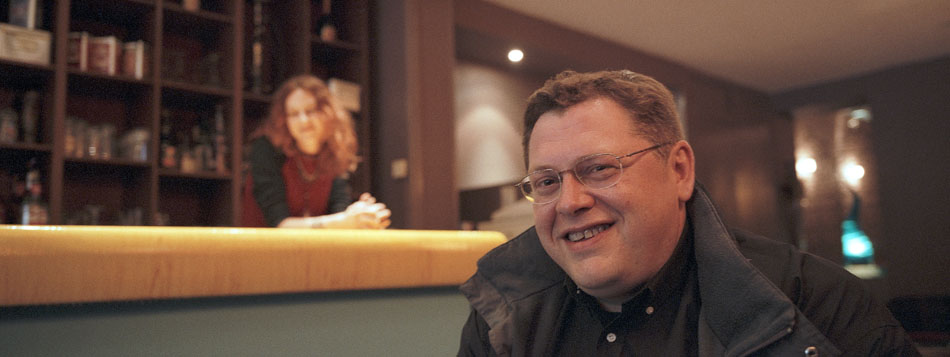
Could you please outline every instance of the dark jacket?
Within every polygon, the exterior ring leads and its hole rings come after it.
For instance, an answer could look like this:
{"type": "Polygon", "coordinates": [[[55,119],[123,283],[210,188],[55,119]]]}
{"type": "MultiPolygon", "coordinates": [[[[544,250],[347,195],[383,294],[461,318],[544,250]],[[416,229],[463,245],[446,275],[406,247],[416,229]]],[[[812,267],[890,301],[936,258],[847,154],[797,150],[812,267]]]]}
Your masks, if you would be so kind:
{"type": "MultiPolygon", "coordinates": [[[[701,356],[739,356],[752,355],[791,356],[812,355],[831,356],[844,355],[865,356],[918,355],[903,330],[883,304],[875,301],[861,280],[831,262],[798,250],[793,246],[746,233],[727,230],[705,191],[698,187],[686,207],[694,234],[694,249],[701,305],[698,332],[698,348],[701,356]]],[[[566,275],[542,249],[535,230],[531,229],[485,255],[478,263],[478,271],[460,288],[471,304],[472,312],[463,330],[459,355],[546,356],[558,353],[551,350],[560,321],[556,313],[565,300],[571,298],[563,285],[566,275]]]]}

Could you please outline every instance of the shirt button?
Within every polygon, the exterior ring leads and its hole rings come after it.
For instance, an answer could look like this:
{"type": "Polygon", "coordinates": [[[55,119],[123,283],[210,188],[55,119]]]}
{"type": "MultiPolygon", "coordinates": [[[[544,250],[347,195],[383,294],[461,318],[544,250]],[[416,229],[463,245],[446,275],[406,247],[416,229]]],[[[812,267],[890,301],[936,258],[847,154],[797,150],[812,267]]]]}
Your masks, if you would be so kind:
{"type": "Polygon", "coordinates": [[[614,333],[608,333],[606,336],[606,340],[611,343],[616,341],[617,337],[614,333]]]}
{"type": "Polygon", "coordinates": [[[646,314],[651,315],[655,311],[654,307],[650,306],[648,306],[645,310],[646,314]]]}

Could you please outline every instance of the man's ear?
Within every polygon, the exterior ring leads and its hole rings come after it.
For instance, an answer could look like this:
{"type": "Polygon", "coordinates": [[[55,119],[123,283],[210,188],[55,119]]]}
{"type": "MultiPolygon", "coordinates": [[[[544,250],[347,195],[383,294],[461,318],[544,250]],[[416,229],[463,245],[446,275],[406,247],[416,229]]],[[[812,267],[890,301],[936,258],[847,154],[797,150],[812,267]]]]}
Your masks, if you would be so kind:
{"type": "Polygon", "coordinates": [[[690,199],[695,185],[695,178],[694,167],[695,161],[693,151],[690,145],[685,140],[681,140],[674,144],[669,155],[669,161],[677,188],[677,193],[681,201],[684,202],[690,199]]]}

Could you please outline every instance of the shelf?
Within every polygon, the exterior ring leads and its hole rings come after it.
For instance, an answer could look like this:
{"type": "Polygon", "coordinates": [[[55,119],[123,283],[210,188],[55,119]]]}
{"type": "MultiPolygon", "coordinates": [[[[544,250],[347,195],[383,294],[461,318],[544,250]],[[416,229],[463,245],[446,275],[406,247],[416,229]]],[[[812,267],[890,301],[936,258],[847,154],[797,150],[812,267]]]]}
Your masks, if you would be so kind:
{"type": "Polygon", "coordinates": [[[79,119],[90,125],[109,124],[114,127],[116,142],[126,131],[137,127],[141,127],[150,131],[151,113],[150,105],[152,101],[152,86],[151,81],[135,79],[123,76],[113,76],[82,72],[70,72],[67,79],[66,119],[73,118],[79,119]]]}
{"type": "Polygon", "coordinates": [[[232,96],[232,90],[225,88],[208,86],[177,81],[165,81],[163,84],[163,94],[166,94],[174,96],[189,96],[196,95],[220,98],[226,98],[232,96]]]}
{"type": "Polygon", "coordinates": [[[22,152],[25,154],[33,153],[38,154],[46,154],[50,153],[52,149],[49,144],[35,143],[15,142],[17,143],[0,143],[0,151],[13,151],[22,152]]]}
{"type": "Polygon", "coordinates": [[[233,21],[229,15],[203,9],[199,10],[186,10],[183,6],[173,3],[164,2],[163,7],[171,20],[170,22],[177,25],[185,23],[189,26],[193,24],[202,25],[206,25],[209,23],[216,23],[222,25],[231,25],[233,21]]]}
{"type": "Polygon", "coordinates": [[[251,92],[245,91],[243,94],[245,102],[248,102],[266,105],[269,105],[271,101],[271,95],[259,94],[251,92]]]}
{"type": "Polygon", "coordinates": [[[39,65],[3,59],[0,59],[0,77],[4,82],[16,80],[43,79],[53,76],[54,70],[52,66],[44,65],[39,65]]]}
{"type": "MultiPolygon", "coordinates": [[[[252,0],[200,0],[200,10],[185,10],[181,0],[40,0],[43,5],[43,30],[51,32],[52,64],[44,66],[0,59],[0,106],[10,106],[20,113],[25,92],[36,91],[40,97],[37,143],[0,143],[0,172],[22,181],[29,161],[37,158],[52,225],[75,221],[75,215],[89,205],[103,205],[103,223],[119,222],[121,213],[140,209],[142,224],[166,223],[189,226],[232,226],[240,223],[243,157],[248,136],[268,115],[272,94],[248,91],[253,27],[252,0]],[[145,41],[145,78],[77,70],[67,63],[67,35],[74,32],[86,32],[90,37],[113,36],[120,42],[145,41]],[[223,109],[228,171],[203,171],[188,173],[160,167],[161,132],[165,119],[170,122],[172,143],[189,140],[194,127],[207,134],[212,128],[217,106],[223,109]],[[73,150],[77,133],[94,136],[95,132],[73,124],[75,119],[99,128],[115,128],[112,159],[81,157],[59,151],[73,150]],[[148,160],[138,161],[121,157],[121,137],[132,130],[144,130],[149,136],[145,144],[148,160]]],[[[340,14],[338,26],[339,41],[320,41],[312,30],[323,1],[263,1],[270,20],[262,77],[268,86],[277,86],[291,76],[309,72],[323,79],[340,78],[359,83],[366,90],[361,100],[368,105],[369,81],[368,41],[370,0],[333,1],[333,13],[340,14]]],[[[362,165],[352,181],[354,192],[369,191],[370,166],[362,165]]],[[[371,138],[368,115],[358,119],[357,137],[371,138]]],[[[373,159],[368,142],[361,142],[361,154],[367,161],[373,159]]]]}
{"type": "Polygon", "coordinates": [[[154,11],[155,6],[154,2],[139,0],[84,0],[82,1],[70,1],[70,8],[71,17],[74,23],[77,19],[82,19],[117,24],[126,27],[139,27],[143,25],[140,20],[151,15],[154,11]]]}
{"type": "Polygon", "coordinates": [[[232,185],[229,179],[205,179],[194,175],[161,176],[159,183],[159,197],[158,213],[168,215],[168,225],[179,226],[233,226],[232,219],[232,212],[234,205],[229,194],[232,185]]]}
{"type": "Polygon", "coordinates": [[[318,35],[314,34],[315,35],[310,35],[314,38],[312,41],[314,46],[321,47],[325,47],[332,50],[340,50],[352,52],[360,52],[361,48],[359,44],[350,42],[337,40],[335,41],[324,41],[320,39],[318,35]]]}
{"type": "Polygon", "coordinates": [[[68,69],[69,76],[68,83],[72,86],[82,86],[102,88],[107,87],[116,88],[120,90],[137,89],[149,89],[152,83],[151,77],[140,79],[125,75],[111,75],[93,72],[83,71],[75,69],[68,69]]]}
{"type": "Polygon", "coordinates": [[[231,175],[230,171],[222,173],[210,171],[201,171],[190,173],[186,173],[176,169],[163,169],[165,168],[159,170],[159,174],[160,178],[188,179],[201,180],[215,180],[226,181],[231,179],[231,175]]]}
{"type": "Polygon", "coordinates": [[[108,168],[121,168],[123,167],[133,169],[137,168],[142,169],[149,168],[151,164],[147,161],[134,160],[118,157],[116,158],[103,159],[97,158],[68,158],[64,159],[67,166],[81,166],[108,168]]]}

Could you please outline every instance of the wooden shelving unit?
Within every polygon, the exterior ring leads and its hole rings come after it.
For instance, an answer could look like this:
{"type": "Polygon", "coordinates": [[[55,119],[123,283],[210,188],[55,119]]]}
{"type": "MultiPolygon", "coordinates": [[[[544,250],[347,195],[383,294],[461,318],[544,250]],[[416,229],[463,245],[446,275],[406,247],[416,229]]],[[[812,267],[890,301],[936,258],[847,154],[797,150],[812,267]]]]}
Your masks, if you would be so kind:
{"type": "MultiPolygon", "coordinates": [[[[41,0],[43,30],[52,34],[51,64],[47,66],[0,60],[0,108],[11,106],[19,112],[20,99],[26,91],[39,91],[41,106],[36,143],[0,143],[0,171],[22,182],[28,161],[35,158],[42,169],[43,197],[49,208],[49,224],[76,223],[75,216],[89,205],[101,207],[100,224],[117,224],[120,216],[139,210],[144,225],[162,223],[180,226],[233,226],[239,223],[244,175],[243,148],[248,135],[267,115],[272,89],[291,76],[309,72],[323,79],[339,78],[360,84],[362,111],[354,114],[364,162],[372,158],[371,120],[368,116],[369,60],[368,33],[370,0],[333,0],[331,13],[339,30],[335,41],[321,41],[316,26],[324,7],[321,1],[262,1],[266,31],[261,41],[266,52],[262,68],[265,85],[255,90],[250,84],[255,0],[200,0],[200,10],[187,9],[180,0],[41,0]],[[223,108],[228,149],[227,170],[186,172],[160,165],[160,136],[163,118],[170,121],[173,132],[186,132],[195,125],[207,127],[217,106],[223,108]],[[142,40],[147,43],[147,74],[141,79],[125,75],[106,75],[70,68],[66,59],[68,34],[83,31],[95,36],[115,36],[122,42],[142,40]],[[66,153],[67,122],[77,117],[91,125],[109,125],[115,129],[116,148],[120,147],[119,138],[135,129],[148,132],[147,158],[137,161],[119,153],[109,158],[78,157],[66,153]]],[[[353,192],[370,191],[370,165],[362,165],[352,178],[353,192]]],[[[8,1],[0,0],[0,22],[6,22],[8,1]]],[[[17,223],[8,216],[6,223],[17,223]]]]}

